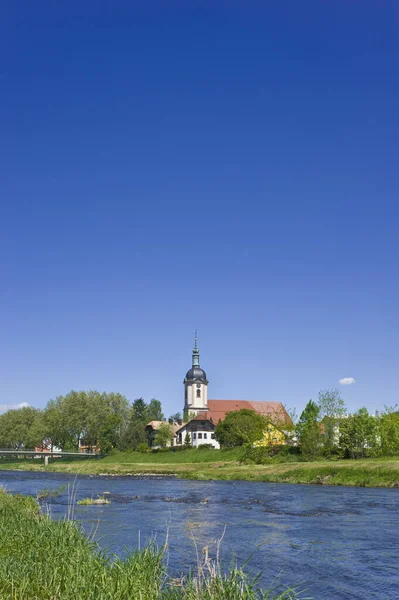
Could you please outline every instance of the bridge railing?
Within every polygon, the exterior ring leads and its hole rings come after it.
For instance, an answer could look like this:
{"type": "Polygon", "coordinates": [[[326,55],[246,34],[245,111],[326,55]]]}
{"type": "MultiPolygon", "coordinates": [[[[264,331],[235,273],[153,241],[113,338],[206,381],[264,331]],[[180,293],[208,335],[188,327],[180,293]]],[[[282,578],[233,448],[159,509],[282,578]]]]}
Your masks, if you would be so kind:
{"type": "Polygon", "coordinates": [[[84,452],[85,453],[77,452],[53,451],[42,451],[18,449],[0,449],[0,458],[6,459],[17,458],[21,459],[34,458],[34,459],[47,458],[57,459],[67,458],[71,459],[102,458],[103,454],[84,452]]]}

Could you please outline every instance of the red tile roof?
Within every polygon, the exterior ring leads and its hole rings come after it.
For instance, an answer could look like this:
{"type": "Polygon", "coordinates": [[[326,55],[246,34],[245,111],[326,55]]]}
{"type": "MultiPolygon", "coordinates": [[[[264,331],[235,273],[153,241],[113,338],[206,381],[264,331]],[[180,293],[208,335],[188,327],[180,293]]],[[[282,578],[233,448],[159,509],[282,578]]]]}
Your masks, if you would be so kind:
{"type": "Polygon", "coordinates": [[[190,422],[193,421],[200,421],[209,420],[209,412],[204,412],[200,413],[191,419],[190,422]]]}
{"type": "MultiPolygon", "coordinates": [[[[237,400],[208,400],[208,406],[209,410],[206,414],[208,419],[212,419],[215,424],[224,419],[228,412],[237,411],[243,409],[253,410],[258,413],[269,417],[273,421],[283,421],[288,423],[292,422],[289,416],[281,402],[271,401],[259,401],[237,400]]],[[[201,420],[197,416],[196,419],[201,420]]]]}

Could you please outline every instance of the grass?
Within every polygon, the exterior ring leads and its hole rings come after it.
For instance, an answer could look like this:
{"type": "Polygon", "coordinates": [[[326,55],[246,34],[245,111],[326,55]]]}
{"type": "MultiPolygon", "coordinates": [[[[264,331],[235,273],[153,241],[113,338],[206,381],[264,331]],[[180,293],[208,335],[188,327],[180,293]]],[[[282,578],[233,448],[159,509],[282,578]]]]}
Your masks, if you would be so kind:
{"type": "Polygon", "coordinates": [[[113,451],[110,455],[101,460],[101,464],[143,464],[174,465],[206,463],[220,461],[227,462],[240,460],[242,453],[242,448],[235,448],[218,450],[208,449],[191,449],[173,452],[173,451],[150,452],[146,453],[113,451]]]}
{"type": "Polygon", "coordinates": [[[87,506],[88,505],[98,505],[111,504],[110,500],[103,497],[100,497],[96,499],[90,498],[85,498],[77,502],[78,505],[83,505],[87,506]]]}
{"type": "Polygon", "coordinates": [[[177,452],[142,453],[134,452],[115,452],[102,459],[83,462],[59,462],[55,459],[46,467],[37,462],[22,460],[0,464],[0,469],[15,469],[45,472],[52,471],[79,474],[108,475],[175,475],[183,478],[202,480],[239,480],[307,484],[341,485],[369,487],[399,487],[399,461],[397,457],[351,460],[323,460],[311,462],[300,461],[291,456],[289,460],[271,459],[269,463],[264,465],[244,465],[239,462],[242,452],[240,448],[223,450],[197,450],[193,449],[177,452]]]}
{"type": "Polygon", "coordinates": [[[57,488],[52,490],[48,488],[45,488],[37,492],[36,496],[38,500],[44,500],[53,499],[57,497],[64,491],[65,491],[66,487],[65,485],[61,485],[57,488]]]}
{"type": "Polygon", "coordinates": [[[272,587],[262,591],[255,581],[251,581],[241,569],[233,567],[227,574],[223,574],[218,561],[209,559],[207,551],[202,552],[194,575],[171,580],[167,573],[164,548],[158,548],[152,545],[133,553],[125,559],[107,557],[96,544],[85,537],[77,523],[68,520],[54,521],[42,514],[36,500],[30,497],[14,496],[0,491],[0,599],[5,600],[220,600],[291,600],[299,597],[294,590],[286,589],[279,591],[272,587]]]}

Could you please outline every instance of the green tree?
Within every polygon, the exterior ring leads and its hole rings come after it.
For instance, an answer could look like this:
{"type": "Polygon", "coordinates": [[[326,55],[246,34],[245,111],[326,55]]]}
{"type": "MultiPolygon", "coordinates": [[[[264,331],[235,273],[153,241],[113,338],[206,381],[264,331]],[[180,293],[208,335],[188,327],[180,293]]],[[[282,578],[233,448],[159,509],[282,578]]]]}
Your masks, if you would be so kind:
{"type": "Polygon", "coordinates": [[[155,437],[155,445],[164,448],[170,444],[174,434],[172,428],[170,424],[165,422],[160,424],[156,432],[155,437]]]}
{"type": "Polygon", "coordinates": [[[399,412],[396,412],[396,406],[391,409],[386,407],[384,412],[381,416],[380,425],[381,453],[386,456],[399,454],[399,412]]]}
{"type": "Polygon", "coordinates": [[[46,408],[46,421],[49,427],[49,431],[51,439],[54,445],[59,446],[65,450],[69,450],[78,451],[81,440],[88,434],[89,404],[86,392],[78,392],[73,390],[65,396],[60,396],[49,402],[46,408]]]}
{"type": "Polygon", "coordinates": [[[0,447],[14,449],[32,449],[37,446],[41,446],[46,436],[46,432],[43,413],[41,410],[29,406],[18,409],[10,410],[0,416],[0,447]]]}
{"type": "Polygon", "coordinates": [[[189,432],[187,432],[185,436],[184,443],[185,446],[187,447],[191,446],[191,437],[189,432]]]}
{"type": "Polygon", "coordinates": [[[68,433],[64,415],[62,408],[62,397],[58,397],[49,401],[45,409],[44,417],[45,425],[48,436],[50,439],[53,447],[57,446],[64,450],[68,442],[68,433]]]}
{"type": "Polygon", "coordinates": [[[114,393],[108,394],[91,390],[86,392],[73,390],[65,396],[60,396],[48,403],[45,412],[45,421],[48,434],[54,445],[59,446],[64,449],[72,449],[78,452],[80,444],[95,446],[99,444],[106,450],[117,445],[122,434],[122,430],[128,413],[128,401],[123,395],[114,393]]]}
{"type": "Polygon", "coordinates": [[[147,404],[143,398],[139,398],[134,401],[129,412],[123,432],[118,447],[122,450],[135,449],[140,445],[147,442],[146,426],[149,422],[154,420],[161,421],[164,419],[161,402],[157,399],[153,399],[147,404]]]}
{"type": "Polygon", "coordinates": [[[135,450],[139,446],[144,443],[147,443],[147,437],[145,427],[145,422],[136,420],[133,418],[129,418],[128,424],[124,431],[124,432],[118,445],[118,448],[123,451],[131,449],[135,450]]]}
{"type": "Polygon", "coordinates": [[[135,420],[142,421],[150,420],[152,419],[148,419],[148,413],[147,415],[148,407],[146,403],[142,397],[137,399],[136,398],[133,402],[132,407],[132,416],[135,420]]]}
{"type": "Polygon", "coordinates": [[[263,415],[256,413],[253,410],[245,409],[238,410],[227,413],[225,419],[217,424],[215,430],[215,437],[223,447],[228,447],[241,446],[245,444],[253,444],[254,442],[262,439],[267,426],[267,420],[263,415]]]}
{"type": "Polygon", "coordinates": [[[361,458],[366,456],[379,454],[381,450],[380,419],[379,418],[369,414],[366,408],[361,408],[356,412],[341,420],[339,424],[339,445],[341,455],[346,458],[361,458]]]}
{"type": "Polygon", "coordinates": [[[339,390],[335,389],[327,389],[319,391],[318,400],[319,414],[322,421],[324,433],[324,450],[328,455],[334,446],[339,444],[339,422],[346,413],[345,405],[339,390]]]}
{"type": "Polygon", "coordinates": [[[149,421],[147,411],[148,407],[143,398],[135,399],[128,413],[123,433],[118,446],[121,450],[125,451],[129,449],[135,450],[138,446],[146,442],[147,438],[145,429],[148,422],[149,421]]]}
{"type": "Polygon", "coordinates": [[[296,428],[296,432],[302,455],[309,459],[314,459],[321,455],[323,448],[323,442],[320,422],[318,420],[320,409],[318,405],[310,399],[301,414],[296,428]]]}
{"type": "Polygon", "coordinates": [[[127,425],[127,421],[129,412],[129,403],[127,399],[124,395],[117,393],[111,393],[107,394],[103,394],[105,404],[104,409],[104,419],[100,426],[98,437],[98,444],[102,452],[106,452],[113,448],[119,447],[123,433],[127,425]]]}
{"type": "Polygon", "coordinates": [[[309,400],[301,414],[298,423],[296,427],[296,431],[299,441],[300,441],[310,422],[312,424],[317,422],[319,416],[320,410],[319,406],[312,400],[309,400]]]}
{"type": "Polygon", "coordinates": [[[176,412],[170,416],[170,420],[171,419],[175,422],[177,422],[182,419],[182,415],[181,412],[176,412]]]}
{"type": "Polygon", "coordinates": [[[310,421],[305,429],[302,434],[301,439],[301,452],[304,457],[311,460],[314,460],[321,456],[323,452],[323,435],[321,429],[320,423],[316,421],[312,422],[310,421]]]}
{"type": "Polygon", "coordinates": [[[162,405],[160,401],[154,398],[150,400],[150,401],[147,408],[146,415],[147,422],[151,421],[152,420],[156,420],[163,421],[165,417],[162,411],[162,405]]]}

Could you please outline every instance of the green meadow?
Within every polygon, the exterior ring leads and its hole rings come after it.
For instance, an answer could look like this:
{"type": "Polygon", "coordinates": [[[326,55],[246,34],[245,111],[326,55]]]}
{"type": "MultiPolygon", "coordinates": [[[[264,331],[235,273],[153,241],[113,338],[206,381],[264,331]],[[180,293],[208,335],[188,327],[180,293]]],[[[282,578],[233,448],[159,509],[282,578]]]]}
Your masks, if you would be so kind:
{"type": "Polygon", "coordinates": [[[72,461],[53,459],[46,468],[41,460],[10,460],[0,463],[0,469],[15,469],[47,472],[51,471],[81,474],[134,476],[139,475],[175,475],[183,478],[203,480],[240,480],[308,484],[361,486],[370,487],[399,487],[399,462],[397,458],[384,458],[349,460],[336,460],[332,459],[304,462],[293,456],[286,459],[274,458],[262,465],[241,463],[242,449],[215,450],[208,449],[141,453],[137,452],[115,452],[104,458],[93,460],[89,459],[72,461]]]}

